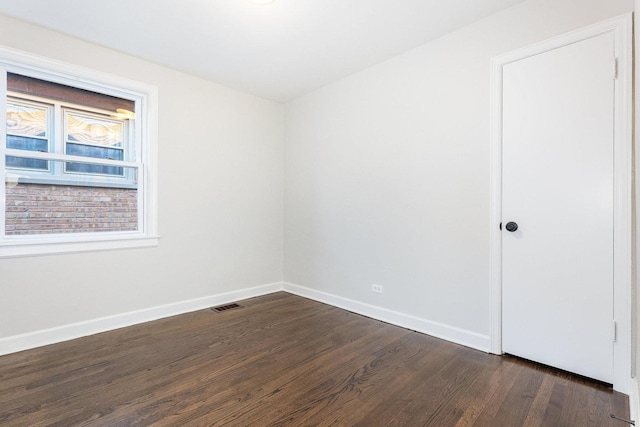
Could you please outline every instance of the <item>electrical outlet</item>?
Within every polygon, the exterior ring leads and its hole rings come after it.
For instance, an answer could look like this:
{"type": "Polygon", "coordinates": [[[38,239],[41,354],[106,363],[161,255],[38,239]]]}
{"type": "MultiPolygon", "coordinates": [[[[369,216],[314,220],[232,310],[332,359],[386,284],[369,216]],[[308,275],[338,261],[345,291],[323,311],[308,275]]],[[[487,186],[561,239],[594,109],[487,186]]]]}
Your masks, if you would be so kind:
{"type": "Polygon", "coordinates": [[[371,291],[375,293],[382,294],[383,292],[383,287],[382,285],[372,284],[371,287],[371,291]]]}

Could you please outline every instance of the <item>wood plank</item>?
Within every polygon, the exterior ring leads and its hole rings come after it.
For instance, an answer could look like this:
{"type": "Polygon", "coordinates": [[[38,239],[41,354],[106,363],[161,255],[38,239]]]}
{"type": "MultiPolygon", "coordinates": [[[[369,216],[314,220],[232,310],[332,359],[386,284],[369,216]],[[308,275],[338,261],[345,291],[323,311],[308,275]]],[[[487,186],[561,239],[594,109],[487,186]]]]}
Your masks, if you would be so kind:
{"type": "Polygon", "coordinates": [[[283,292],[239,302],[245,307],[221,313],[203,310],[36,349],[0,357],[0,426],[128,426],[132,425],[229,426],[432,426],[620,426],[609,414],[628,417],[628,399],[605,385],[515,358],[490,355],[283,292]]]}

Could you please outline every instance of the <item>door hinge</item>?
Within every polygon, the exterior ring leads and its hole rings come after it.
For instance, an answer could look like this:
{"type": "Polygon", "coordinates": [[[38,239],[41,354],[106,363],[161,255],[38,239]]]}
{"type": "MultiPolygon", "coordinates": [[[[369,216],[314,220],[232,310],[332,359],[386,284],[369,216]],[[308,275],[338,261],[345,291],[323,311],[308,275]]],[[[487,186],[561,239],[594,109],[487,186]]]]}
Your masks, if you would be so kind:
{"type": "Polygon", "coordinates": [[[613,321],[612,324],[612,330],[613,342],[616,342],[617,340],[617,325],[615,321],[613,321]]]}
{"type": "Polygon", "coordinates": [[[617,58],[613,58],[613,79],[617,79],[618,73],[618,63],[617,58]]]}

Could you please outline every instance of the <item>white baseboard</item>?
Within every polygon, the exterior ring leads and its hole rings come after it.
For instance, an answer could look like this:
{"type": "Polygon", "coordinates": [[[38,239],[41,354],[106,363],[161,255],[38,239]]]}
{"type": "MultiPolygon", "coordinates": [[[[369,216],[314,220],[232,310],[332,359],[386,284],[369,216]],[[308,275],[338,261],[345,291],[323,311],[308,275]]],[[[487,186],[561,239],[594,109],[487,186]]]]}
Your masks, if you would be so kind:
{"type": "Polygon", "coordinates": [[[283,290],[287,292],[324,303],[378,320],[426,334],[455,343],[486,352],[490,350],[490,337],[458,328],[410,315],[368,304],[319,291],[290,283],[283,283],[283,290]]]}
{"type": "Polygon", "coordinates": [[[280,291],[284,291],[324,303],[378,320],[426,334],[482,351],[488,352],[490,347],[490,337],[429,320],[330,294],[290,283],[277,282],[270,284],[164,305],[136,311],[114,315],[8,337],[0,338],[0,355],[4,355],[121,328],[202,309],[235,301],[264,295],[280,291]]]}
{"type": "Polygon", "coordinates": [[[239,300],[250,298],[281,291],[283,287],[282,281],[265,285],[174,303],[85,321],[8,337],[0,339],[0,355],[8,354],[91,335],[163,318],[199,310],[239,300]]]}
{"type": "Polygon", "coordinates": [[[639,378],[637,377],[631,379],[631,382],[629,394],[629,403],[630,415],[629,413],[630,420],[637,421],[640,414],[640,396],[639,378]]]}

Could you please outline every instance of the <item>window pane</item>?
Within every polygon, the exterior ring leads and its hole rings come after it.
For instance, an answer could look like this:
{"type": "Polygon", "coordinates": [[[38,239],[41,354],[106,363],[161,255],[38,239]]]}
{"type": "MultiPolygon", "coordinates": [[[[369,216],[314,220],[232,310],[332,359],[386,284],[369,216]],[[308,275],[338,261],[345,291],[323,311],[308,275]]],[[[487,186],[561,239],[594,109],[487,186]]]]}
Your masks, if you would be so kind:
{"type": "MultiPolygon", "coordinates": [[[[9,135],[7,137],[7,148],[27,150],[30,151],[41,151],[46,152],[48,143],[47,140],[9,135]]],[[[30,159],[18,157],[6,156],[7,167],[24,168],[42,170],[48,170],[48,162],[45,160],[30,159]]]]}
{"type": "MultiPolygon", "coordinates": [[[[97,182],[96,177],[91,175],[82,175],[83,180],[71,185],[60,183],[49,183],[44,180],[40,182],[24,182],[18,172],[8,174],[5,186],[6,193],[5,232],[7,236],[80,233],[115,232],[133,232],[138,230],[138,197],[136,168],[123,168],[127,177],[127,185],[108,184],[101,181],[97,182]]],[[[113,183],[117,181],[122,184],[122,178],[112,178],[113,183]]],[[[53,165],[57,161],[50,161],[53,165]]]]}
{"type": "Polygon", "coordinates": [[[46,133],[47,109],[34,106],[14,103],[9,100],[7,104],[7,133],[17,135],[41,137],[46,137],[46,133]]]}
{"type": "Polygon", "coordinates": [[[48,163],[46,160],[30,159],[20,157],[6,156],[6,163],[7,167],[16,168],[27,169],[48,170],[48,163]]]}
{"type": "Polygon", "coordinates": [[[104,120],[94,117],[90,117],[69,113],[67,116],[67,141],[70,141],[101,146],[114,147],[123,147],[123,123],[114,121],[104,120]]]}
{"type": "Polygon", "coordinates": [[[7,148],[18,149],[33,151],[48,152],[48,141],[44,139],[31,138],[19,136],[9,135],[7,137],[7,148]]]}
{"type": "MultiPolygon", "coordinates": [[[[66,154],[80,156],[105,159],[123,160],[123,150],[119,149],[108,148],[67,143],[67,149],[66,154]]],[[[123,176],[123,167],[117,167],[87,164],[79,163],[66,163],[66,172],[88,173],[123,176]]]]}
{"type": "Polygon", "coordinates": [[[69,172],[106,175],[121,176],[123,175],[123,167],[107,166],[97,165],[93,165],[78,163],[66,163],[66,171],[69,172]]]}

